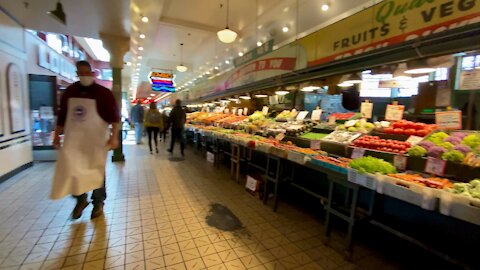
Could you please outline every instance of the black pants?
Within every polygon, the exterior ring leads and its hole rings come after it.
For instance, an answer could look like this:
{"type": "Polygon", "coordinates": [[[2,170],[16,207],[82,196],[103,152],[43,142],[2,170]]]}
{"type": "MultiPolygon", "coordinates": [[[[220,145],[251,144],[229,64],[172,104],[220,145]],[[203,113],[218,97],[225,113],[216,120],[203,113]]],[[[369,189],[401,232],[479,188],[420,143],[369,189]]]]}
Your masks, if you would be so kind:
{"type": "MultiPolygon", "coordinates": [[[[91,197],[91,201],[92,200],[94,205],[103,203],[106,198],[107,197],[105,183],[106,185],[106,180],[104,177],[103,187],[93,190],[91,197]]],[[[84,194],[78,195],[74,195],[72,196],[78,200],[76,201],[82,201],[87,200],[88,196],[85,192],[84,194]]]]}
{"type": "Polygon", "coordinates": [[[180,140],[181,149],[181,153],[185,152],[184,151],[185,143],[183,137],[183,128],[172,128],[171,131],[171,140],[170,151],[174,152],[173,151],[176,138],[180,140]]]}
{"type": "Polygon", "coordinates": [[[155,146],[156,150],[157,149],[158,141],[157,142],[158,134],[160,130],[158,127],[147,127],[148,138],[150,151],[152,152],[152,132],[153,134],[153,138],[155,146]]]}
{"type": "Polygon", "coordinates": [[[163,137],[163,142],[166,142],[166,138],[168,130],[169,129],[166,128],[162,129],[162,130],[160,134],[160,137],[164,136],[163,137]]]}

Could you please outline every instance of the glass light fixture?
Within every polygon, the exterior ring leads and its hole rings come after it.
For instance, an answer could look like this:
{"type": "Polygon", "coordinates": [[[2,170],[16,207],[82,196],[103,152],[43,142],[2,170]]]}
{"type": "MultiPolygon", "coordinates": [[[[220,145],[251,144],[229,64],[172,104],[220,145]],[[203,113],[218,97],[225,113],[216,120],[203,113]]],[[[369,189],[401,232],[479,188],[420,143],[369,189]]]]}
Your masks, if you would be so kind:
{"type": "Polygon", "coordinates": [[[288,26],[284,26],[282,29],[283,32],[285,33],[289,31],[289,27],[288,26]]]}
{"type": "Polygon", "coordinates": [[[226,24],[226,28],[217,32],[217,35],[220,41],[224,43],[230,43],[234,42],[237,37],[237,33],[229,29],[228,23],[229,21],[229,0],[227,0],[227,13],[226,24]]]}
{"type": "Polygon", "coordinates": [[[143,21],[141,22],[148,23],[149,19],[148,17],[144,16],[142,16],[141,20],[143,21]]]}
{"type": "Polygon", "coordinates": [[[321,6],[322,11],[328,11],[330,7],[328,3],[326,3],[321,6]]]}
{"type": "Polygon", "coordinates": [[[146,38],[145,34],[141,34],[138,36],[142,39],[145,39],[146,38]]]}
{"type": "Polygon", "coordinates": [[[183,65],[183,43],[180,44],[181,48],[181,61],[180,65],[179,65],[176,67],[177,71],[181,72],[185,72],[189,69],[187,67],[183,65]]]}

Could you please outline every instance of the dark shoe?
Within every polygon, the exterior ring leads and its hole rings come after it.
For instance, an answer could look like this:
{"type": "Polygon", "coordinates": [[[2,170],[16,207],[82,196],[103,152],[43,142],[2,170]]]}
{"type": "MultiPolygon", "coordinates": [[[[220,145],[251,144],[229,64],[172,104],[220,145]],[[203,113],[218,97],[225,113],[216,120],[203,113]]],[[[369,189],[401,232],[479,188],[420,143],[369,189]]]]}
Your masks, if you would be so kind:
{"type": "Polygon", "coordinates": [[[79,219],[82,215],[83,210],[88,206],[89,202],[86,200],[78,200],[76,205],[72,212],[72,219],[79,219]]]}
{"type": "Polygon", "coordinates": [[[184,151],[181,151],[182,158],[183,157],[185,157],[184,151]]]}
{"type": "Polygon", "coordinates": [[[152,150],[151,152],[150,150],[150,154],[153,154],[152,150]]]}
{"type": "Polygon", "coordinates": [[[172,153],[173,151],[171,149],[167,149],[167,152],[172,153]]]}
{"type": "Polygon", "coordinates": [[[159,151],[158,148],[156,148],[156,152],[158,155],[159,151]]]}
{"type": "Polygon", "coordinates": [[[103,215],[104,211],[103,213],[103,208],[104,204],[102,203],[98,203],[100,204],[95,204],[92,211],[91,215],[91,219],[94,219],[98,217],[103,215]]]}

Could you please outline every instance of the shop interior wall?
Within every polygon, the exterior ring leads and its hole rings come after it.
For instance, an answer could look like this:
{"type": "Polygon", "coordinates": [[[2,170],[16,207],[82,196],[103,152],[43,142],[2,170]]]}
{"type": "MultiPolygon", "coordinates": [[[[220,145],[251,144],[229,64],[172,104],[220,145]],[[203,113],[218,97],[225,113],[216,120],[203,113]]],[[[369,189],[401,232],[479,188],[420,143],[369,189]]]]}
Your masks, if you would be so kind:
{"type": "Polygon", "coordinates": [[[25,51],[24,28],[11,18],[0,9],[0,135],[0,154],[0,180],[4,180],[5,176],[33,162],[30,129],[28,101],[28,88],[26,70],[26,65],[27,55],[25,51]],[[7,73],[9,65],[15,65],[19,75],[21,100],[17,105],[19,109],[18,114],[24,116],[12,121],[11,112],[12,107],[9,100],[7,81],[7,73]],[[20,127],[24,127],[22,131],[12,132],[12,126],[20,127]],[[14,125],[11,124],[15,121],[14,125]]]}

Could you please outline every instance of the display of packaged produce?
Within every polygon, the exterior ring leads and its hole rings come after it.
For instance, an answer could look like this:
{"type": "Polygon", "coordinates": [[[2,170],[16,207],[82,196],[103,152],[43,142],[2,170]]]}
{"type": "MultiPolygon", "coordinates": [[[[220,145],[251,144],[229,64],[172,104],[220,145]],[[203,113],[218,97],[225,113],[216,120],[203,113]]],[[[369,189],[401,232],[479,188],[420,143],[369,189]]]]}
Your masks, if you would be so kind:
{"type": "Polygon", "coordinates": [[[300,124],[298,123],[294,123],[286,125],[285,124],[286,130],[286,134],[289,136],[294,136],[294,137],[302,135],[306,133],[310,132],[314,124],[315,123],[309,122],[305,122],[300,124]]]}
{"type": "Polygon", "coordinates": [[[298,112],[295,110],[290,111],[286,110],[283,111],[275,117],[275,120],[281,122],[289,121],[290,120],[294,120],[297,115],[298,112]]]}
{"type": "Polygon", "coordinates": [[[355,159],[349,162],[349,167],[356,170],[361,173],[370,173],[375,174],[373,173],[388,174],[397,173],[396,169],[394,165],[382,159],[377,158],[369,156],[355,159]]]}
{"type": "Polygon", "coordinates": [[[475,198],[480,199],[480,178],[472,180],[468,183],[456,183],[450,188],[446,190],[449,191],[449,192],[471,198],[475,198]]]}
{"type": "Polygon", "coordinates": [[[449,161],[453,163],[465,164],[474,167],[480,167],[480,133],[464,132],[456,131],[449,133],[443,131],[439,131],[431,134],[422,141],[408,151],[409,156],[423,157],[426,156],[438,158],[449,161]]]}
{"type": "Polygon", "coordinates": [[[336,129],[337,125],[334,124],[332,125],[327,122],[322,122],[320,123],[319,123],[313,127],[313,130],[326,130],[333,131],[336,129]]]}
{"type": "Polygon", "coordinates": [[[413,182],[430,188],[441,189],[451,188],[454,184],[449,180],[445,178],[433,177],[424,177],[419,174],[400,173],[402,174],[388,174],[388,176],[410,182],[413,182]]]}
{"type": "Polygon", "coordinates": [[[421,137],[424,137],[432,131],[437,129],[437,125],[414,122],[405,120],[401,120],[392,123],[389,127],[381,127],[376,129],[379,131],[388,134],[405,135],[409,136],[413,135],[421,137]]]}
{"type": "Polygon", "coordinates": [[[392,153],[405,154],[411,146],[410,142],[397,141],[399,140],[382,139],[378,136],[374,136],[364,135],[354,141],[351,145],[357,147],[363,148],[392,153]]]}
{"type": "Polygon", "coordinates": [[[333,117],[337,120],[349,120],[359,118],[362,116],[358,113],[333,113],[328,117],[333,117]]]}
{"type": "Polygon", "coordinates": [[[334,165],[344,168],[347,168],[349,163],[351,160],[351,159],[343,157],[333,157],[325,155],[318,155],[311,158],[317,160],[324,162],[334,165]]]}
{"type": "Polygon", "coordinates": [[[356,133],[345,131],[334,131],[328,135],[323,138],[322,141],[326,141],[331,142],[342,144],[349,144],[356,139],[362,135],[361,133],[356,133]]]}
{"type": "Polygon", "coordinates": [[[353,132],[368,133],[372,131],[375,127],[376,126],[372,123],[362,120],[349,120],[344,123],[345,124],[340,125],[336,128],[337,130],[353,132]]]}

